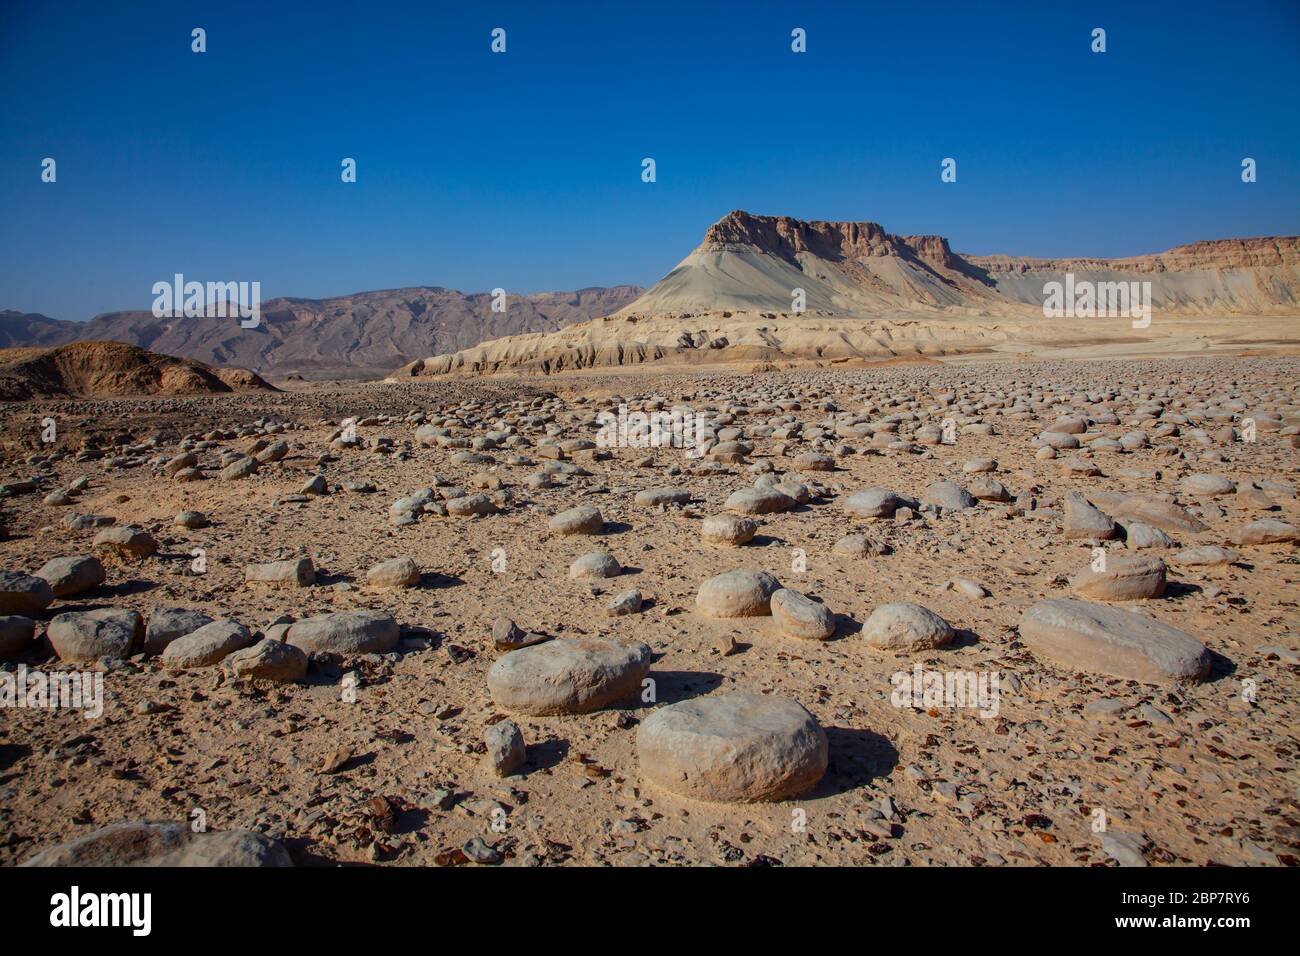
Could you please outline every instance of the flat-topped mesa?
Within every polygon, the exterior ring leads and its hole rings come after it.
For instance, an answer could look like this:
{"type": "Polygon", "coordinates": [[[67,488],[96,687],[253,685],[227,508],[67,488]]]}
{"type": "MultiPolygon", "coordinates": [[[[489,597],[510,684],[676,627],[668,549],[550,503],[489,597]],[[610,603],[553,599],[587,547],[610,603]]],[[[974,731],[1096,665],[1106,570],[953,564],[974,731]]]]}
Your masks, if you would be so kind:
{"type": "MultiPolygon", "coordinates": [[[[1235,342],[1295,338],[1292,328],[1274,321],[1267,336],[1257,321],[1265,317],[1289,322],[1300,315],[1300,237],[1205,240],[1157,254],[1118,259],[1088,258],[1056,259],[956,254],[942,235],[895,235],[871,221],[805,221],[786,216],[760,216],[736,209],[708,227],[702,242],[651,288],[613,314],[552,331],[498,338],[408,365],[394,376],[519,370],[548,373],[570,369],[648,363],[711,364],[723,362],[838,362],[923,359],[976,351],[1016,351],[1031,347],[1086,346],[1110,336],[1153,339],[1190,333],[1179,319],[1230,321],[1232,316],[1253,317],[1238,328],[1223,326],[1221,334],[1235,342]],[[1117,288],[1122,284],[1133,306],[1082,321],[1056,321],[1046,313],[1052,288],[1117,288]],[[1133,325],[1141,314],[1158,317],[1156,324],[1133,325]]],[[[1191,347],[1204,348],[1204,327],[1191,347]]]]}
{"type": "Polygon", "coordinates": [[[736,209],[709,227],[697,252],[734,251],[744,246],[792,260],[803,252],[831,260],[891,256],[920,259],[951,267],[951,252],[946,239],[939,236],[895,236],[878,223],[867,221],[805,221],[786,216],[760,216],[736,209]]]}

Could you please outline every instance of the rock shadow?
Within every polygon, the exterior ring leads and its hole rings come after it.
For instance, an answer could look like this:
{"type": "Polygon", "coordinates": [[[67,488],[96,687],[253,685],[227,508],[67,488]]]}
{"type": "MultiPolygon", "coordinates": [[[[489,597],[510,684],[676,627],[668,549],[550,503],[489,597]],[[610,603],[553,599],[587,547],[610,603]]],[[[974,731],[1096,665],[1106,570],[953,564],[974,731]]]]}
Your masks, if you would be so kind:
{"type": "Polygon", "coordinates": [[[555,768],[567,759],[570,749],[569,741],[559,738],[550,738],[526,746],[525,777],[528,773],[555,768]]]}
{"type": "Polygon", "coordinates": [[[722,675],[713,672],[697,671],[661,671],[652,669],[649,676],[655,680],[656,705],[671,704],[709,694],[720,686],[723,680],[722,675]]]}
{"type": "Polygon", "coordinates": [[[826,774],[809,795],[814,798],[836,795],[860,788],[875,779],[887,777],[899,762],[899,753],[887,737],[870,730],[840,727],[826,727],[829,747],[829,764],[826,774]]]}

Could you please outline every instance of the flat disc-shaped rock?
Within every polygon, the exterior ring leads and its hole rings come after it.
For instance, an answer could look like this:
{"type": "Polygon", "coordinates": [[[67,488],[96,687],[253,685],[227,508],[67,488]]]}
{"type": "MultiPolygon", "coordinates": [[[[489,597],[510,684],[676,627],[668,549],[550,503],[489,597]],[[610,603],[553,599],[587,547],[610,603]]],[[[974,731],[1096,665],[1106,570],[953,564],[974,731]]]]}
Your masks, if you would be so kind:
{"type": "Polygon", "coordinates": [[[41,577],[18,572],[0,572],[0,613],[26,615],[40,612],[53,602],[55,596],[49,582],[41,577]]]}
{"type": "Polygon", "coordinates": [[[1141,521],[1170,533],[1198,533],[1206,530],[1206,525],[1184,509],[1173,503],[1156,498],[1138,495],[1125,498],[1116,507],[1111,510],[1114,515],[1122,519],[1141,521]]]}
{"type": "Polygon", "coordinates": [[[419,567],[412,557],[398,557],[374,565],[367,571],[367,585],[374,588],[387,589],[409,588],[418,584],[421,578],[419,567]]]}
{"type": "Polygon", "coordinates": [[[278,640],[264,639],[256,644],[233,652],[225,659],[223,666],[228,669],[237,677],[263,680],[280,683],[301,680],[306,674],[308,663],[307,655],[297,647],[278,640]]]}
{"type": "Polygon", "coordinates": [[[1180,482],[1180,489],[1186,494],[1197,497],[1215,497],[1231,493],[1237,489],[1235,483],[1223,476],[1210,474],[1194,474],[1184,477],[1180,482]]]}
{"type": "Polygon", "coordinates": [[[771,595],[781,587],[776,579],[766,572],[742,570],[721,573],[701,584],[697,597],[697,609],[708,616],[718,618],[732,618],[769,615],[771,595]]]}
{"type": "Polygon", "coordinates": [[[118,608],[102,608],[83,612],[66,612],[53,617],[47,628],[47,637],[60,660],[75,662],[91,662],[100,658],[123,659],[129,657],[135,646],[143,640],[144,630],[142,618],[137,612],[118,608]]]}
{"type": "Polygon", "coordinates": [[[583,638],[579,639],[559,639],[513,651],[497,660],[488,673],[487,684],[496,704],[510,711],[535,716],[592,712],[635,695],[650,667],[652,650],[644,643],[583,638]]]}
{"type": "Polygon", "coordinates": [[[398,643],[400,629],[394,618],[367,611],[341,611],[306,618],[293,624],[286,634],[286,641],[307,653],[318,652],[348,655],[391,651],[398,643]]]}
{"type": "Polygon", "coordinates": [[[1236,551],[1213,545],[1181,549],[1172,555],[1172,559],[1177,563],[1189,566],[1214,566],[1234,563],[1240,560],[1240,556],[1236,551]]]}
{"type": "Polygon", "coordinates": [[[846,536],[837,540],[832,549],[835,554],[856,558],[866,558],[888,554],[891,550],[890,545],[865,535],[855,534],[846,536]]]}
{"type": "Polygon", "coordinates": [[[1248,524],[1235,531],[1232,536],[1233,543],[1240,545],[1255,545],[1294,542],[1300,541],[1300,530],[1285,522],[1273,519],[1262,519],[1248,524]]]}
{"type": "Polygon", "coordinates": [[[661,505],[678,504],[684,504],[690,501],[691,495],[688,490],[676,488],[655,488],[638,491],[634,498],[635,505],[639,507],[656,507],[661,505]]]}
{"type": "Polygon", "coordinates": [[[787,799],[807,791],[821,779],[828,766],[828,742],[825,732],[807,710],[791,699],[746,693],[705,696],[659,708],[641,723],[636,745],[642,777],[669,791],[693,799],[722,802],[755,802],[787,799]]]}
{"type": "Polygon", "coordinates": [[[875,518],[891,516],[897,509],[907,503],[900,495],[890,489],[880,488],[869,488],[852,495],[845,500],[844,505],[845,510],[860,517],[875,518]]]}
{"type": "Polygon", "coordinates": [[[796,499],[774,488],[746,488],[737,490],[730,495],[724,505],[727,510],[741,514],[764,514],[788,511],[797,505],[796,499]]]}
{"type": "Polygon", "coordinates": [[[560,513],[552,517],[547,526],[552,533],[560,535],[587,534],[596,534],[602,530],[604,523],[601,513],[598,509],[592,506],[579,506],[560,513]]]}
{"type": "Polygon", "coordinates": [[[752,519],[738,517],[734,515],[713,515],[704,520],[701,530],[701,537],[710,544],[740,546],[752,540],[759,526],[752,519]]]}
{"type": "Polygon", "coordinates": [[[825,640],[835,634],[836,624],[834,614],[823,604],[819,603],[796,591],[782,588],[773,593],[770,602],[771,613],[782,633],[792,637],[814,640],[825,640]]]}
{"type": "Polygon", "coordinates": [[[94,588],[103,583],[106,578],[105,570],[100,560],[92,556],[74,556],[56,558],[49,561],[36,572],[36,576],[44,579],[49,583],[55,597],[69,597],[94,588]]]}
{"type": "Polygon", "coordinates": [[[954,630],[943,618],[926,608],[912,603],[892,603],[877,606],[863,626],[862,635],[869,646],[886,651],[908,651],[932,649],[948,644],[954,636],[954,630]]]}
{"type": "Polygon", "coordinates": [[[1107,553],[1102,571],[1090,566],[1082,570],[1070,579],[1072,589],[1079,595],[1097,600],[1114,601],[1140,600],[1157,597],[1163,594],[1166,586],[1166,565],[1158,558],[1147,556],[1130,556],[1107,553]]]}
{"type": "Polygon", "coordinates": [[[1074,599],[1054,599],[1037,602],[1022,614],[1018,628],[1022,641],[1034,652],[1069,668],[1151,683],[1177,683],[1198,681],[1208,673],[1210,666],[1209,651],[1192,635],[1150,618],[1124,610],[1074,599]]]}
{"type": "Polygon", "coordinates": [[[195,833],[187,823],[129,822],[111,824],[39,852],[21,865],[28,867],[111,867],[134,866],[212,867],[288,867],[294,865],[282,844],[262,834],[246,830],[195,833]]]}
{"type": "Polygon", "coordinates": [[[619,575],[622,569],[618,561],[611,555],[605,552],[596,552],[581,556],[572,562],[569,569],[569,577],[573,580],[610,578],[619,575]]]}
{"type": "Polygon", "coordinates": [[[162,653],[168,644],[177,639],[194,632],[215,619],[200,610],[177,607],[159,607],[150,612],[145,633],[144,652],[148,655],[157,655],[162,653]]]}
{"type": "Polygon", "coordinates": [[[975,507],[977,503],[975,498],[963,487],[952,481],[943,480],[933,483],[926,488],[921,499],[921,503],[932,505],[945,510],[960,510],[975,507]]]}
{"type": "Polygon", "coordinates": [[[218,620],[204,625],[195,631],[168,643],[161,656],[162,664],[169,669],[180,670],[210,666],[218,663],[230,654],[253,643],[253,638],[247,628],[232,620],[218,620]]]}

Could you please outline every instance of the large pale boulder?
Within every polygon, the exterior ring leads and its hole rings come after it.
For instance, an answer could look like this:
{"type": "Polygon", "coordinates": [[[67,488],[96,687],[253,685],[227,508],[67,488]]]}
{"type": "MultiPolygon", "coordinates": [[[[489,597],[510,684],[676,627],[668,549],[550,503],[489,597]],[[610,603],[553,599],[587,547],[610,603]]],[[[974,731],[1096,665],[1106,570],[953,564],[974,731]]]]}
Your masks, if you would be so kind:
{"type": "Polygon", "coordinates": [[[771,614],[781,632],[787,636],[812,640],[826,640],[834,634],[836,629],[835,616],[824,604],[817,602],[794,590],[782,588],[772,594],[770,602],[771,614]]]}
{"type": "Polygon", "coordinates": [[[637,492],[634,498],[634,504],[639,507],[651,508],[673,504],[687,504],[691,498],[691,494],[688,490],[679,488],[653,488],[637,492]]]}
{"type": "Polygon", "coordinates": [[[744,488],[733,492],[723,506],[726,510],[740,514],[764,514],[788,511],[796,506],[797,502],[794,498],[774,488],[744,488]]]}
{"type": "Polygon", "coordinates": [[[146,655],[160,655],[172,641],[191,633],[212,622],[214,618],[199,610],[177,607],[158,607],[151,611],[147,622],[143,649],[146,655]]]}
{"type": "Polygon", "coordinates": [[[701,697],[658,708],[640,724],[635,749],[643,778],[677,795],[704,801],[729,802],[779,801],[807,792],[820,780],[828,767],[828,742],[825,732],[807,710],[791,699],[740,692],[701,697]]]}
{"type": "Polygon", "coordinates": [[[1283,521],[1272,519],[1262,519],[1246,524],[1232,533],[1232,540],[1234,544],[1246,546],[1281,543],[1294,543],[1300,540],[1300,529],[1283,521]]]}
{"type": "Polygon", "coordinates": [[[548,527],[551,532],[558,535],[595,534],[603,529],[604,521],[600,511],[592,506],[578,506],[557,514],[550,519],[548,527]]]}
{"type": "Polygon", "coordinates": [[[881,605],[875,608],[864,624],[862,635],[868,646],[879,650],[903,652],[934,649],[950,643],[954,636],[954,629],[941,617],[925,607],[911,603],[902,602],[881,605]]]}
{"type": "Polygon", "coordinates": [[[395,648],[401,635],[398,623],[392,617],[369,611],[340,611],[306,618],[292,624],[286,633],[285,640],[309,654],[314,652],[353,655],[388,652],[395,648]]]}
{"type": "Polygon", "coordinates": [[[97,550],[125,559],[141,560],[154,554],[158,549],[158,543],[152,535],[140,528],[134,526],[109,527],[99,532],[92,541],[92,546],[97,550]]]}
{"type": "Polygon", "coordinates": [[[1195,682],[1206,676],[1210,668],[1210,654],[1201,642],[1191,635],[1161,622],[1129,611],[1075,599],[1054,599],[1037,602],[1023,613],[1018,626],[1021,639],[1032,651],[1067,668],[1156,684],[1195,682]]]}
{"type": "Polygon", "coordinates": [[[921,499],[921,503],[937,507],[943,510],[961,510],[975,507],[977,503],[976,499],[962,486],[954,482],[946,480],[942,480],[933,483],[926,488],[921,499]]]}
{"type": "Polygon", "coordinates": [[[286,867],[294,865],[282,844],[259,833],[246,830],[195,832],[186,823],[120,822],[106,826],[36,853],[21,865],[29,867],[119,867],[142,866],[182,867],[286,867]]]}
{"type": "Polygon", "coordinates": [[[555,640],[515,650],[498,659],[488,672],[487,683],[495,704],[509,711],[535,716],[591,712],[636,696],[650,667],[652,651],[645,643],[585,638],[555,640]]]}
{"type": "Polygon", "coordinates": [[[366,579],[368,587],[380,589],[400,589],[413,587],[419,584],[421,577],[419,566],[412,557],[397,557],[374,565],[367,572],[366,579]]]}
{"type": "Polygon", "coordinates": [[[892,516],[898,508],[909,504],[909,500],[890,489],[873,487],[857,492],[844,500],[844,509],[855,516],[869,518],[880,518],[892,516]]]}
{"type": "Polygon", "coordinates": [[[489,497],[481,493],[448,499],[445,504],[448,514],[457,517],[463,517],[484,516],[494,514],[499,510],[489,497]]]}
{"type": "Polygon", "coordinates": [[[1166,566],[1162,560],[1153,556],[1125,555],[1108,552],[1097,568],[1091,565],[1076,573],[1070,580],[1071,588],[1080,596],[1096,600],[1115,601],[1141,600],[1162,596],[1166,586],[1166,566]]]}
{"type": "Polygon", "coordinates": [[[1063,500],[1063,538],[1070,540],[1107,540],[1117,537],[1118,530],[1114,522],[1077,492],[1068,492],[1063,500]]]}
{"type": "Polygon", "coordinates": [[[1214,545],[1202,546],[1182,549],[1174,553],[1170,558],[1176,563],[1187,566],[1215,566],[1235,563],[1241,559],[1239,553],[1233,550],[1214,545]]]}
{"type": "Polygon", "coordinates": [[[710,544],[736,546],[742,545],[752,540],[759,526],[751,519],[721,514],[708,517],[702,522],[701,537],[710,544]]]}
{"type": "Polygon", "coordinates": [[[254,638],[247,628],[237,622],[229,620],[217,620],[203,626],[194,632],[176,639],[168,644],[161,655],[163,666],[172,670],[183,670],[211,666],[220,662],[230,654],[253,643],[254,638]]]}
{"type": "Polygon", "coordinates": [[[305,676],[308,665],[307,655],[296,646],[272,639],[264,639],[255,644],[235,651],[225,658],[223,666],[236,677],[280,683],[299,681],[305,676]]]}
{"type": "Polygon", "coordinates": [[[48,582],[55,597],[70,597],[97,587],[106,580],[105,570],[101,562],[93,556],[70,556],[51,559],[36,572],[36,576],[44,579],[48,582]]]}
{"type": "Polygon", "coordinates": [[[1123,498],[1117,505],[1111,508],[1111,512],[1116,518],[1140,521],[1170,533],[1198,533],[1206,530],[1206,525],[1181,507],[1171,502],[1151,496],[1136,495],[1123,498]]]}
{"type": "Polygon", "coordinates": [[[96,610],[67,612],[54,616],[47,628],[47,636],[59,660],[71,662],[92,662],[101,658],[122,659],[129,657],[137,645],[143,641],[144,629],[141,616],[135,611],[117,608],[101,608],[96,610]]]}
{"type": "Polygon", "coordinates": [[[315,572],[312,560],[307,557],[249,565],[245,567],[245,583],[264,585],[275,587],[288,587],[293,588],[308,587],[315,583],[315,572]]]}
{"type": "Polygon", "coordinates": [[[569,577],[574,580],[603,579],[619,575],[622,569],[618,561],[611,555],[605,552],[596,552],[581,556],[572,562],[569,569],[569,577]]]}
{"type": "Polygon", "coordinates": [[[701,613],[713,618],[733,618],[769,615],[771,595],[781,587],[776,579],[764,571],[736,570],[722,573],[705,581],[698,590],[696,606],[701,613]]]}
{"type": "Polygon", "coordinates": [[[1224,476],[1209,474],[1194,474],[1184,477],[1179,484],[1180,489],[1184,494],[1196,497],[1215,497],[1233,493],[1236,489],[1236,484],[1224,476]]]}

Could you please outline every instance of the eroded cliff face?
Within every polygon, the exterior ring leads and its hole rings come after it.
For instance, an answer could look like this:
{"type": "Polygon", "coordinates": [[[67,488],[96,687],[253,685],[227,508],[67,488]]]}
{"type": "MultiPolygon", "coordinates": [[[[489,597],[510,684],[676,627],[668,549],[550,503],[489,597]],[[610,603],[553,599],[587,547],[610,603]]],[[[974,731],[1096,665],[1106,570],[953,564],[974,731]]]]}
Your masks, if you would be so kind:
{"type": "Polygon", "coordinates": [[[805,253],[833,261],[873,257],[891,257],[920,260],[945,269],[955,268],[957,264],[945,238],[940,236],[899,236],[891,234],[880,224],[868,221],[852,222],[805,221],[783,216],[757,216],[737,209],[709,227],[697,252],[748,248],[793,260],[805,253]]]}
{"type": "Polygon", "coordinates": [[[1210,270],[1232,270],[1262,268],[1275,269],[1300,266],[1300,237],[1264,237],[1258,238],[1225,239],[1201,241],[1177,247],[1162,253],[1117,259],[1082,258],[1046,259],[1010,255],[965,256],[967,261],[993,273],[1006,272],[1087,270],[1143,271],[1152,272],[1210,270]]]}

